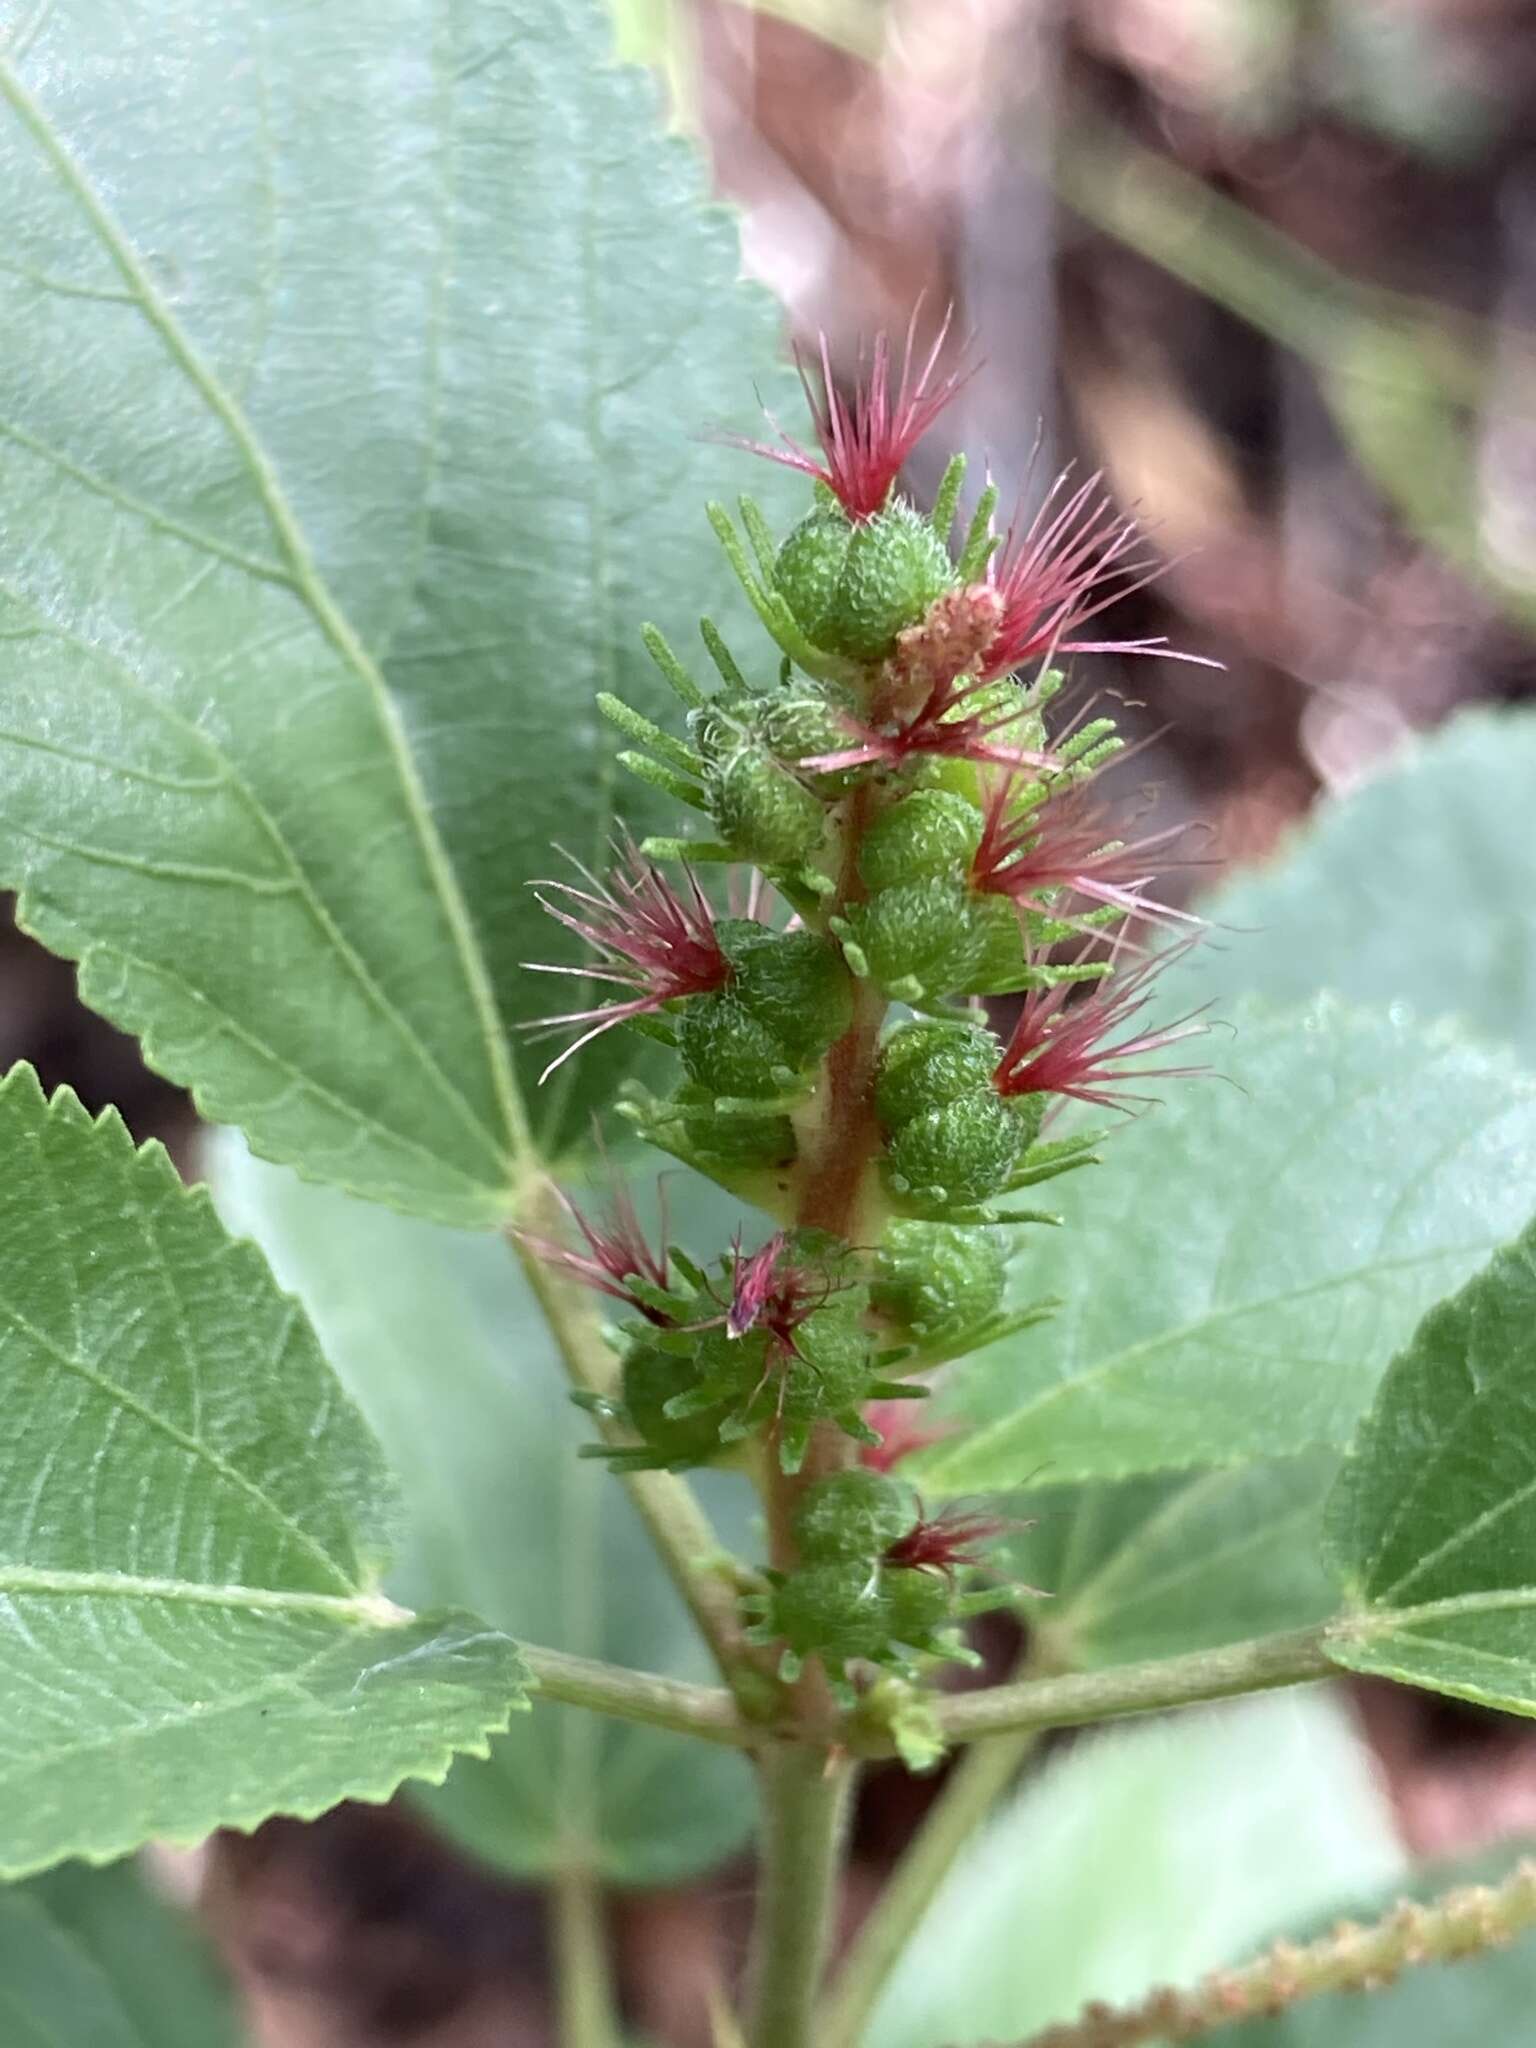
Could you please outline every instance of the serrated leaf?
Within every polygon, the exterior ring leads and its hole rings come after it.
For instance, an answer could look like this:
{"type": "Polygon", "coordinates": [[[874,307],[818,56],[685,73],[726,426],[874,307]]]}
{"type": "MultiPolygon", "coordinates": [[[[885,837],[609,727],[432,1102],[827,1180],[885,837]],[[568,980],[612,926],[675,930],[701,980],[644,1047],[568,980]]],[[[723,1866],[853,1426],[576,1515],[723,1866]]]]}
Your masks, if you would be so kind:
{"type": "Polygon", "coordinates": [[[220,1824],[248,1826],[275,1812],[311,1814],[346,1797],[384,1798],[408,1775],[442,1776],[455,1749],[480,1748],[518,1698],[523,1671],[514,1644],[462,1614],[410,1616],[377,1591],[392,1521],[392,1489],[375,1441],[332,1377],[296,1304],[278,1292],[257,1250],[225,1235],[205,1193],[185,1190],[158,1145],[137,1151],[113,1112],[94,1124],[67,1091],[46,1104],[30,1069],[16,1068],[0,1086],[0,1366],[7,1392],[7,1427],[0,1441],[0,1874],[21,1875],[74,1854],[105,1861],[155,1835],[189,1840],[220,1824]]]}
{"type": "MultiPolygon", "coordinates": [[[[229,1133],[209,1153],[218,1201],[230,1223],[261,1241],[278,1273],[304,1300],[341,1375],[381,1435],[407,1496],[408,1530],[390,1590],[412,1604],[462,1604],[538,1643],[700,1680],[711,1675],[692,1626],[615,1478],[575,1453],[594,1428],[570,1403],[563,1373],[508,1246],[400,1218],[256,1161],[229,1133]]],[[[515,1873],[542,1874],[576,1859],[610,1882],[671,1882],[719,1860],[744,1840],[752,1815],[750,1775],[739,1757],[679,1737],[536,1701],[534,1712],[494,1742],[489,1764],[461,1763],[430,1803],[435,1816],[478,1854],[515,1873]]],[[[699,1248],[724,1236],[713,1191],[675,1189],[672,1235],[699,1248]],[[704,1200],[716,1205],[708,1233],[695,1234],[693,1214],[704,1200]]]]}
{"type": "MultiPolygon", "coordinates": [[[[649,82],[609,66],[605,18],[587,1],[477,0],[449,12],[420,0],[338,11],[278,0],[106,8],[60,0],[0,43],[0,182],[7,195],[7,250],[0,268],[0,650],[0,875],[21,890],[21,918],[47,945],[79,961],[86,1000],[144,1039],[150,1058],[269,1155],[413,1212],[473,1228],[503,1216],[525,1130],[505,1033],[516,1020],[566,1005],[518,962],[550,953],[550,929],[525,887],[556,837],[593,858],[609,826],[616,770],[592,697],[604,685],[658,709],[668,698],[635,637],[646,615],[680,634],[729,587],[699,502],[744,461],[692,437],[726,413],[743,424],[776,328],[767,300],[738,292],[735,234],[725,217],[699,209],[700,174],[684,144],[661,138],[649,82]]],[[[597,1055],[538,1108],[541,1131],[563,1142],[611,1092],[618,1055],[597,1055]]]]}
{"type": "Polygon", "coordinates": [[[1536,944],[1527,907],[1536,893],[1536,848],[1528,828],[1531,789],[1536,785],[1536,717],[1527,711],[1464,713],[1435,734],[1410,742],[1385,770],[1348,796],[1323,803],[1260,871],[1236,877],[1200,907],[1222,931],[1218,941],[1187,956],[1178,969],[1180,993],[1194,985],[1221,1004],[1239,992],[1292,1002],[1326,989],[1369,1003],[1406,1002],[1423,1018],[1453,1014],[1489,1038],[1515,1046],[1528,1064],[1536,1062],[1536,944]]]}
{"type": "Polygon", "coordinates": [[[101,1871],[70,1864],[24,1885],[0,1889],[0,2037],[8,2048],[234,2048],[243,2037],[235,2018],[233,1998],[187,1915],[156,1896],[130,1861],[101,1871]]]}
{"type": "Polygon", "coordinates": [[[1339,1464],[1336,1454],[1325,1452],[1190,1475],[1158,1475],[1047,1493],[1018,1503],[1025,1524],[1005,1542],[1009,1570],[1050,1597],[1025,1601],[1025,1610],[1052,1667],[1081,1670],[1192,1652],[1321,1621],[1337,1610],[1339,1593],[1319,1554],[1323,1504],[1339,1464]]]}
{"type": "Polygon", "coordinates": [[[947,1405],[973,1425],[923,1457],[923,1484],[948,1493],[1242,1461],[1346,1443],[1388,1361],[1428,1305],[1463,1280],[1525,1221],[1536,1149],[1536,1090],[1507,1060],[1444,1029],[1423,1029],[1324,1003],[1307,1012],[1235,1009],[1233,1040],[1216,1048],[1221,1071],[1239,1085],[1189,1081],[1168,1089],[1167,1101],[1106,1141],[1103,1165],[1060,1182],[1064,1228],[1033,1239],[1026,1271],[1030,1294],[1059,1296],[1067,1306],[1046,1324],[969,1362],[947,1405]]]}
{"type": "Polygon", "coordinates": [[[1278,1923],[1397,1879],[1404,1861],[1367,1752],[1340,1705],[1322,1691],[1312,1689],[1090,1738],[1054,1759],[966,1849],[909,1946],[865,2037],[866,2048],[948,2048],[959,2041],[1020,2041],[1051,2021],[1069,2019],[1090,1997],[1117,2002],[1243,1956],[1278,1923]]]}
{"type": "Polygon", "coordinates": [[[1330,1643],[1330,1652],[1345,1665],[1517,1712],[1536,1715],[1536,1230],[1534,1225],[1453,1297],[1431,1309],[1391,1367],[1341,1474],[1328,1514],[1328,1550],[1359,1624],[1330,1643]]]}

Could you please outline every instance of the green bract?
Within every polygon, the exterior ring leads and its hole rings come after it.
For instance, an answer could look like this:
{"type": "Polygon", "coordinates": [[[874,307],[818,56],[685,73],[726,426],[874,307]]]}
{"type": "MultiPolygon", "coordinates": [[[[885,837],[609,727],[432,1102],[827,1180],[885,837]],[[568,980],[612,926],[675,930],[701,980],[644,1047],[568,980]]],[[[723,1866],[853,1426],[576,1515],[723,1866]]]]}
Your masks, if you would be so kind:
{"type": "Polygon", "coordinates": [[[955,586],[958,580],[947,550],[928,522],[899,498],[868,520],[853,526],[839,511],[818,506],[786,537],[774,561],[774,583],[804,635],[815,645],[859,661],[877,661],[890,653],[900,631],[918,622],[936,598],[955,586]]]}
{"type": "Polygon", "coordinates": [[[930,1343],[952,1339],[981,1326],[1001,1308],[1006,1286],[1007,1254],[997,1232],[989,1229],[894,1219],[887,1227],[871,1288],[871,1301],[907,1338],[930,1343]]]}

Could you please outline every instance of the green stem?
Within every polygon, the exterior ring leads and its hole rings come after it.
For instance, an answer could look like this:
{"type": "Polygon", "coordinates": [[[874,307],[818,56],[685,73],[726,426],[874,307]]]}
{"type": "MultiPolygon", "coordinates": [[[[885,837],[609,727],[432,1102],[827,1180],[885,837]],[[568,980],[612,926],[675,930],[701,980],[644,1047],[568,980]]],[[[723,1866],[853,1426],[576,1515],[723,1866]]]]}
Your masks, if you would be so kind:
{"type": "Polygon", "coordinates": [[[950,1744],[1050,1727],[1077,1725],[1301,1683],[1335,1674],[1337,1668],[1327,1652],[1331,1629],[1322,1627],[1274,1635],[1234,1645],[1100,1671],[1029,1680],[954,1696],[937,1704],[936,1715],[942,1735],[950,1744]]]}
{"type": "Polygon", "coordinates": [[[822,2009],[817,2037],[818,2048],[857,2048],[881,1992],[962,1849],[1007,1789],[1038,1738],[1038,1730],[1029,1729],[976,1746],[956,1766],[901,1858],[852,1945],[822,2009]]]}
{"type": "Polygon", "coordinates": [[[558,2038],[562,2048],[619,2048],[620,2036],[601,1890],[588,1871],[574,1868],[555,1873],[549,1888],[558,2007],[558,2038]]]}
{"type": "Polygon", "coordinates": [[[1076,2021],[1049,2026],[1018,2048],[1132,2048],[1169,2039],[1186,2041],[1249,2017],[1274,2016],[1302,1999],[1328,1992],[1367,1990],[1391,1981],[1403,1968],[1466,1958],[1503,1944],[1536,1925],[1536,1862],[1526,1859],[1499,1886],[1462,1886],[1423,1906],[1406,1900],[1368,1928],[1342,1923],[1332,1933],[1301,1948],[1282,1941],[1247,1965],[1212,1972],[1191,1989],[1159,1988],[1130,2006],[1089,2006],[1076,2021]]]}
{"type": "Polygon", "coordinates": [[[854,1774],[850,1763],[809,1746],[786,1746],[767,1752],[760,1764],[762,1826],[759,1881],[751,1979],[749,2048],[820,2048],[814,2018],[838,1891],[845,1830],[854,1774]]]}
{"type": "MultiPolygon", "coordinates": [[[[631,1471],[621,1477],[655,1546],[728,1683],[734,1682],[747,1660],[735,1590],[710,1567],[722,1547],[693,1490],[676,1473],[631,1471]]],[[[545,1316],[574,1387],[604,1396],[612,1393],[613,1363],[593,1312],[579,1294],[565,1284],[513,1234],[511,1241],[531,1290],[545,1316]]],[[[540,1177],[520,1211],[519,1223],[546,1235],[559,1235],[560,1218],[548,1181],[540,1177]]]]}
{"type": "Polygon", "coordinates": [[[773,1740],[770,1730],[741,1719],[729,1691],[687,1683],[554,1650],[522,1644],[522,1654],[542,1697],[630,1721],[691,1735],[714,1743],[746,1748],[773,1740]]]}

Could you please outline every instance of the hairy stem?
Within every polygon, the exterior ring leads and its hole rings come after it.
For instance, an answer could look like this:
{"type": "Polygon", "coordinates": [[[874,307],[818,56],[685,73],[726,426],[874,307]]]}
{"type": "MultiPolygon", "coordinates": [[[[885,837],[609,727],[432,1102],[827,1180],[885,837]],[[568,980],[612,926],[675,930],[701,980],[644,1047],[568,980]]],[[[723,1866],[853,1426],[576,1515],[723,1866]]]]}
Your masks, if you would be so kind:
{"type": "Polygon", "coordinates": [[[620,2032],[609,1962],[601,1889],[586,1870],[573,1868],[556,1872],[549,1885],[558,2009],[558,2037],[562,2048],[619,2048],[620,2032]]]}
{"type": "Polygon", "coordinates": [[[724,1689],[700,1686],[551,1649],[521,1644],[522,1655],[543,1698],[645,1725],[671,1730],[723,1745],[748,1748],[772,1741],[771,1730],[741,1718],[731,1694],[724,1689]]]}
{"type": "Polygon", "coordinates": [[[763,1819],[756,1921],[754,1928],[748,2039],[751,2048],[820,2048],[814,2018],[838,1892],[846,1824],[854,1773],[848,1761],[808,1746],[785,1746],[765,1754],[760,1765],[763,1819]]]}
{"type": "Polygon", "coordinates": [[[820,2016],[817,2048],[857,2048],[880,1994],[959,1854],[1009,1785],[1038,1738],[1037,1730],[1027,1730],[977,1746],[958,1762],[862,1926],[837,1976],[820,2016]]]}
{"type": "MultiPolygon", "coordinates": [[[[693,1490],[676,1473],[632,1472],[621,1476],[649,1534],[728,1683],[737,1678],[747,1659],[734,1587],[710,1568],[722,1547],[693,1490]]],[[[613,1363],[592,1310],[580,1295],[514,1236],[511,1241],[529,1285],[544,1314],[573,1385],[580,1390],[607,1396],[612,1391],[613,1363]]],[[[558,1235],[561,1217],[549,1183],[541,1177],[520,1212],[519,1224],[546,1235],[558,1235]]]]}
{"type": "Polygon", "coordinates": [[[1092,1672],[1035,1679],[954,1696],[937,1705],[937,1721],[946,1740],[955,1743],[1051,1727],[1076,1725],[1301,1683],[1337,1673],[1327,1651],[1330,1629],[1321,1627],[1269,1636],[1234,1645],[1092,1672]]]}
{"type": "Polygon", "coordinates": [[[1054,2025],[1032,2036],[1018,2048],[1136,2048],[1136,2044],[1192,2039],[1242,2019],[1276,2015],[1302,1999],[1333,1991],[1370,1989],[1391,1980],[1404,1968],[1471,1957],[1536,1926],[1536,1862],[1526,1859],[1499,1886],[1462,1886],[1425,1905],[1405,1901],[1369,1927],[1341,1923],[1332,1933],[1302,1947],[1282,1942],[1248,1964],[1211,1973],[1189,1990],[1162,1988],[1127,2006],[1091,2005],[1073,2022],[1054,2025]]]}

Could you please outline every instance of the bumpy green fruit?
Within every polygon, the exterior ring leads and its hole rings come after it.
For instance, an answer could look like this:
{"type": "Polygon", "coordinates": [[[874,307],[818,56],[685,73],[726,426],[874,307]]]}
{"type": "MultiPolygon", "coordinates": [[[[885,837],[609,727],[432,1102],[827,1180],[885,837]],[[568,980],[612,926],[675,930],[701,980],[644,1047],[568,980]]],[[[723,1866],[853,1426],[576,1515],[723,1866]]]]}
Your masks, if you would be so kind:
{"type": "Polygon", "coordinates": [[[806,1563],[861,1560],[872,1566],[918,1519],[916,1496],[907,1484],[864,1467],[856,1467],[812,1483],[801,1497],[793,1519],[793,1535],[806,1563]]]}
{"type": "Polygon", "coordinates": [[[793,528],[780,547],[774,563],[774,581],[802,632],[816,645],[829,645],[828,633],[854,529],[843,514],[832,507],[817,506],[793,528]]]}
{"type": "Polygon", "coordinates": [[[881,1573],[881,1587],[886,1613],[886,1623],[891,1640],[917,1648],[925,1647],[929,1638],[952,1619],[954,1594],[950,1581],[941,1573],[923,1568],[889,1568],[881,1573]]]}
{"type": "Polygon", "coordinates": [[[750,923],[732,921],[716,928],[735,970],[731,992],[778,1039],[788,1063],[797,1070],[811,1065],[852,1024],[853,984],[838,948],[828,939],[809,931],[778,933],[750,923]]]}
{"type": "Polygon", "coordinates": [[[882,1044],[876,1082],[876,1109],[881,1123],[889,1131],[897,1130],[918,1115],[953,1102],[969,1094],[990,1090],[993,1073],[1002,1053],[995,1037],[983,1026],[922,1020],[899,1027],[882,1044]]]}
{"type": "Polygon", "coordinates": [[[827,818],[823,804],[803,782],[785,771],[762,745],[747,740],[705,773],[705,796],[711,815],[723,839],[745,859],[767,867],[800,865],[821,847],[827,818]]]}
{"type": "Polygon", "coordinates": [[[943,1191],[942,1199],[957,1207],[982,1202],[1006,1189],[1027,1142],[1026,1128],[1013,1109],[990,1089],[928,1111],[904,1124],[888,1141],[887,1164],[892,1187],[898,1193],[943,1191]]]}
{"type": "MultiPolygon", "coordinates": [[[[852,744],[850,729],[843,714],[852,708],[824,694],[801,691],[788,691],[763,703],[755,726],[760,739],[776,758],[793,767],[805,760],[836,753],[852,744]]],[[[809,772],[810,785],[824,796],[836,795],[854,779],[853,771],[809,772]]]]}
{"type": "Polygon", "coordinates": [[[972,913],[977,901],[958,877],[938,876],[882,890],[846,913],[849,930],[861,953],[871,979],[885,992],[905,1000],[928,1000],[968,991],[981,966],[986,946],[986,929],[972,913]]]}
{"type": "Polygon", "coordinates": [[[690,1079],[711,1095],[754,1100],[778,1095],[795,1074],[809,1067],[849,1027],[853,1001],[851,979],[836,946],[824,937],[807,931],[778,933],[746,920],[720,920],[715,931],[734,972],[727,988],[683,1002],[675,1019],[679,1053],[690,1079]]]}
{"type": "Polygon", "coordinates": [[[830,1562],[811,1565],[792,1574],[775,1591],[771,1607],[772,1628],[798,1655],[821,1654],[838,1669],[846,1658],[878,1658],[888,1647],[890,1634],[879,1572],[867,1563],[830,1562]]]}
{"type": "Polygon", "coordinates": [[[979,1226],[960,1226],[895,1218],[887,1227],[871,1289],[872,1305],[913,1338],[929,1343],[960,1335],[981,1325],[1000,1308],[1006,1288],[1007,1254],[995,1231],[979,1226]]]}
{"type": "Polygon", "coordinates": [[[955,585],[957,578],[947,550],[924,517],[898,500],[853,530],[836,595],[820,643],[855,659],[873,661],[890,654],[899,631],[920,621],[934,600],[955,585]]]}
{"type": "Polygon", "coordinates": [[[863,880],[872,892],[937,876],[954,877],[964,873],[977,849],[983,829],[982,813],[968,799],[944,789],[919,789],[884,811],[869,828],[859,853],[859,869],[863,880]]]}
{"type": "Polygon", "coordinates": [[[669,1464],[696,1465],[707,1463],[721,1453],[720,1426],[728,1411],[723,1405],[675,1420],[664,1413],[667,1404],[691,1390],[697,1383],[697,1368],[692,1360],[639,1343],[626,1354],[621,1373],[621,1393],[625,1421],[648,1448],[669,1464]]]}
{"type": "Polygon", "coordinates": [[[781,1093],[786,1077],[775,1070],[792,1068],[784,1046],[771,1027],[743,1003],[733,986],[687,1000],[676,1020],[679,1053],[689,1077],[711,1095],[755,1100],[781,1093]]]}

